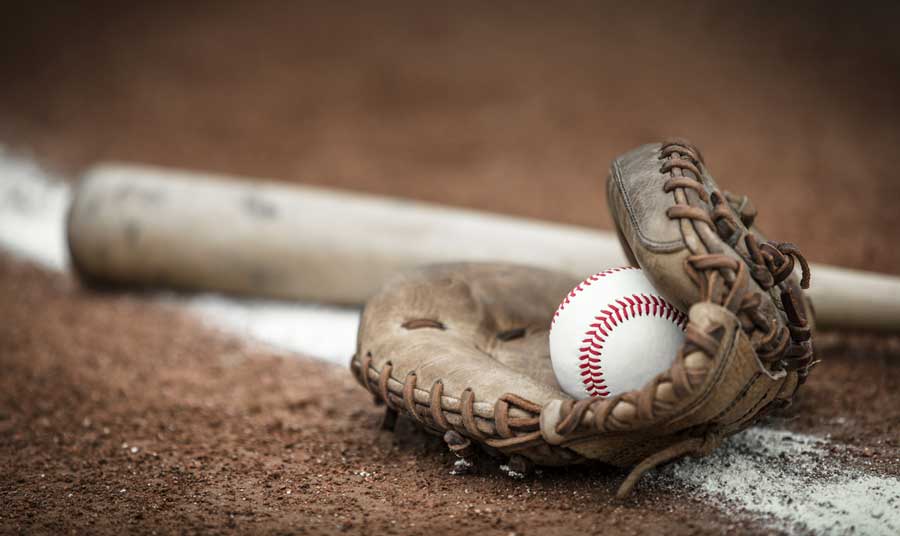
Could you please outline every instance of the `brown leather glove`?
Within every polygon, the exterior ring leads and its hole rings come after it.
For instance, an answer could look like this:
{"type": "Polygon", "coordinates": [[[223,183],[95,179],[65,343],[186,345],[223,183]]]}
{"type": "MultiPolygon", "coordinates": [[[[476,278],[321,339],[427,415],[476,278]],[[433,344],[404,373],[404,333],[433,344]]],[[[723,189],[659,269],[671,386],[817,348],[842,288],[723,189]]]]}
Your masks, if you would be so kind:
{"type": "Polygon", "coordinates": [[[806,300],[801,290],[809,281],[808,265],[793,245],[766,241],[752,225],[755,212],[746,199],[720,193],[698,150],[685,141],[643,146],[614,160],[608,184],[609,202],[626,252],[667,299],[690,313],[685,342],[668,371],[661,373],[641,389],[611,397],[574,401],[560,390],[550,366],[547,332],[558,304],[578,282],[570,276],[527,267],[484,263],[434,266],[398,275],[365,305],[352,370],[359,382],[387,405],[386,423],[393,424],[398,411],[444,437],[452,450],[465,454],[473,441],[495,455],[508,456],[515,465],[566,465],[594,460],[634,469],[618,491],[626,496],[645,470],[680,456],[708,454],[726,436],[745,428],[771,410],[789,404],[813,362],[806,300]],[[795,275],[795,261],[799,262],[802,282],[795,275]]]}

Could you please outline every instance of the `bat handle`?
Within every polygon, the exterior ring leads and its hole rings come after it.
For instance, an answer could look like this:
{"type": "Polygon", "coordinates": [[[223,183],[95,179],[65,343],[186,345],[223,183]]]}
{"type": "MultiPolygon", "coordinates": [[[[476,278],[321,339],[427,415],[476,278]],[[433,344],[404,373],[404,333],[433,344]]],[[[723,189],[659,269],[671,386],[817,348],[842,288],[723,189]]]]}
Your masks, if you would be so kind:
{"type": "Polygon", "coordinates": [[[815,264],[811,267],[812,281],[808,292],[814,308],[817,329],[854,329],[884,332],[900,332],[900,277],[815,264]]]}

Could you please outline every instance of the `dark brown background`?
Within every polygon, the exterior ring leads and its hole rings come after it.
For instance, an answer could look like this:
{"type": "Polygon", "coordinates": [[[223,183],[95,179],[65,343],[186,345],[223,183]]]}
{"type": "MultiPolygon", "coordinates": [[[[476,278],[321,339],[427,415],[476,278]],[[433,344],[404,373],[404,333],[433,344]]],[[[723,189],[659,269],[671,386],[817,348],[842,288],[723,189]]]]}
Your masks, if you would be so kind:
{"type": "MultiPolygon", "coordinates": [[[[470,3],[437,8],[416,3],[313,5],[290,2],[167,2],[38,4],[5,8],[0,28],[0,142],[71,176],[95,161],[117,159],[258,176],[390,194],[605,228],[611,225],[603,199],[603,178],[612,157],[637,145],[677,134],[698,143],[722,186],[752,196],[771,236],[798,243],[812,260],[900,274],[897,150],[900,134],[900,40],[895,28],[900,9],[876,4],[691,2],[523,5],[470,3]]],[[[371,444],[378,413],[345,372],[302,360],[285,360],[206,331],[191,320],[132,296],[97,295],[81,289],[69,276],[49,274],[7,257],[0,259],[0,301],[6,308],[0,328],[0,480],[0,531],[177,530],[442,533],[452,531],[506,534],[590,532],[610,528],[626,533],[677,533],[766,530],[762,525],[713,510],[691,496],[675,497],[652,487],[630,503],[615,504],[609,498],[622,473],[560,471],[520,486],[491,470],[462,480],[447,477],[449,458],[420,433],[401,434],[394,444],[371,444]]],[[[896,338],[827,333],[819,344],[820,365],[793,417],[777,423],[793,430],[834,436],[848,465],[866,460],[882,473],[899,475],[900,347],[896,338]]]]}
{"type": "Polygon", "coordinates": [[[900,273],[900,250],[880,246],[896,237],[900,214],[893,202],[900,194],[896,158],[900,137],[900,45],[895,26],[900,7],[822,2],[761,3],[672,2],[556,4],[545,6],[477,2],[441,8],[410,3],[336,3],[327,7],[291,2],[154,2],[60,5],[5,18],[0,109],[0,141],[29,150],[69,172],[99,160],[124,159],[358,189],[609,228],[601,184],[611,158],[637,145],[677,134],[701,145],[720,184],[749,194],[762,209],[763,224],[771,235],[802,244],[815,260],[900,273]]]}

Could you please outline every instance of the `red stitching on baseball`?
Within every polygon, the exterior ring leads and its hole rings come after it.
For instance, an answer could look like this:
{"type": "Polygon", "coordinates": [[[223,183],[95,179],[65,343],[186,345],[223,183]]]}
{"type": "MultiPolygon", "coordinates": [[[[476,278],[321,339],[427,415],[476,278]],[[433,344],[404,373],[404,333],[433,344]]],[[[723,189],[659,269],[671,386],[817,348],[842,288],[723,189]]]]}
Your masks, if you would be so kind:
{"type": "Polygon", "coordinates": [[[591,282],[597,281],[601,278],[620,272],[628,270],[636,270],[640,268],[628,266],[626,267],[620,267],[612,268],[590,276],[580,283],[565,297],[555,313],[550,325],[555,324],[556,319],[565,306],[570,303],[570,298],[576,296],[577,292],[584,292],[583,284],[584,285],[590,286],[591,282]]]}
{"type": "MultiPolygon", "coordinates": [[[[591,397],[604,397],[609,395],[609,390],[605,383],[601,366],[603,342],[606,342],[596,331],[600,331],[606,338],[618,325],[613,315],[619,315],[619,309],[610,303],[609,307],[612,311],[605,309],[601,311],[602,316],[594,317],[601,322],[590,325],[591,329],[584,334],[588,337],[581,342],[586,343],[590,341],[590,345],[580,349],[579,366],[585,390],[591,397]],[[606,324],[607,330],[599,325],[606,324]]],[[[617,300],[627,320],[629,307],[632,317],[647,315],[673,321],[682,330],[686,329],[689,318],[664,299],[654,295],[634,294],[617,300]],[[621,302],[624,298],[628,305],[621,302]]]]}

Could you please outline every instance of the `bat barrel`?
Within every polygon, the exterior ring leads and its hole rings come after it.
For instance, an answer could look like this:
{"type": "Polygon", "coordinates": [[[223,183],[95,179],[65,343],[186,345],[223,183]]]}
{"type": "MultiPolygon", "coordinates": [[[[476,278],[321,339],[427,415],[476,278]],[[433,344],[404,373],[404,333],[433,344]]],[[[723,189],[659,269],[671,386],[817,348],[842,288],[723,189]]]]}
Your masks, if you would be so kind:
{"type": "Polygon", "coordinates": [[[335,303],[360,304],[393,273],[422,264],[465,261],[503,261],[530,264],[582,274],[626,262],[614,236],[579,228],[396,199],[296,185],[233,180],[202,174],[170,171],[141,166],[108,164],[88,170],[76,189],[68,220],[69,249],[77,271],[88,280],[131,285],[163,286],[335,303]]]}

